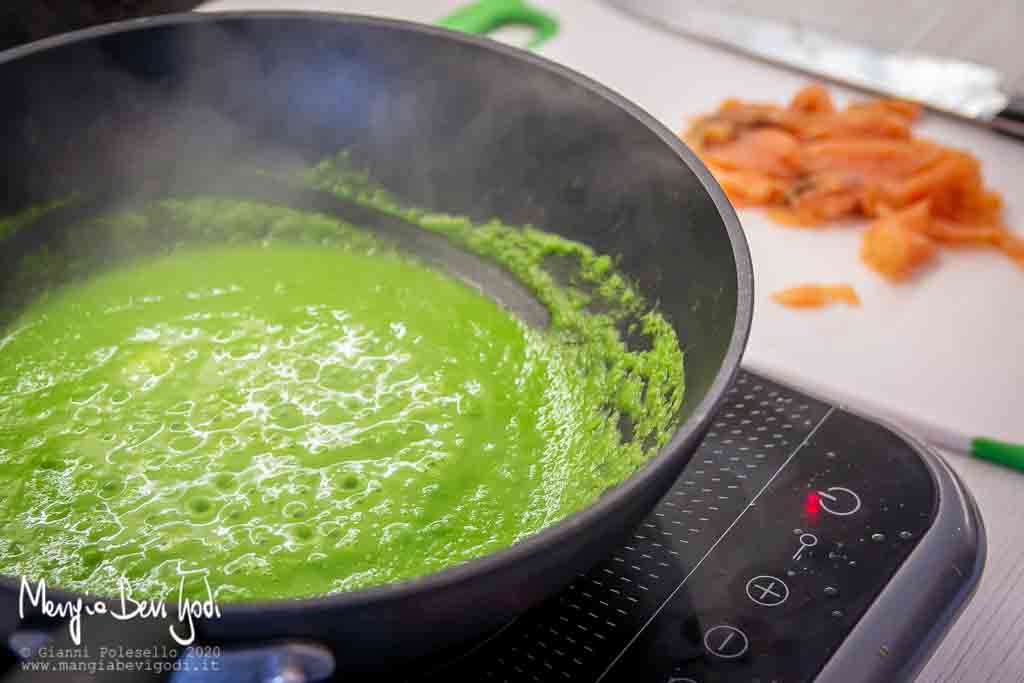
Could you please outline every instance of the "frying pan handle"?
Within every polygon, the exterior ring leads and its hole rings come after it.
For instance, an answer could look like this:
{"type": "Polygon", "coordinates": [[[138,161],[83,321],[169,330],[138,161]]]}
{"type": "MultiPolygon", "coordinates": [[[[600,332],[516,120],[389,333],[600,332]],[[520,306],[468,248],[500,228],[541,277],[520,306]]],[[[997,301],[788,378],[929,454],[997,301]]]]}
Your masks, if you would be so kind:
{"type": "Polygon", "coordinates": [[[290,683],[314,683],[328,679],[335,670],[335,660],[330,651],[314,643],[282,641],[235,648],[208,645],[198,642],[192,647],[183,647],[171,635],[169,627],[175,623],[168,619],[143,619],[122,623],[107,615],[82,615],[78,644],[73,639],[67,623],[61,623],[54,630],[22,632],[22,638],[12,638],[10,645],[19,659],[0,683],[39,683],[56,680],[69,683],[137,683],[157,681],[164,683],[272,683],[283,681],[290,683]]]}
{"type": "Polygon", "coordinates": [[[450,29],[478,35],[487,35],[503,27],[513,25],[526,26],[535,30],[533,36],[526,46],[530,49],[536,48],[557,34],[559,27],[558,21],[552,16],[527,4],[524,0],[479,0],[470,4],[464,5],[441,20],[440,25],[450,29]]]}
{"type": "Polygon", "coordinates": [[[4,683],[31,683],[58,680],[70,683],[101,683],[106,680],[122,683],[136,683],[167,680],[171,675],[160,666],[142,667],[141,659],[157,658],[169,666],[177,658],[170,654],[185,650],[173,640],[168,629],[170,622],[159,619],[142,619],[130,622],[119,622],[109,615],[100,614],[88,615],[82,613],[78,642],[72,637],[68,622],[63,622],[45,631],[23,632],[24,638],[11,638],[10,646],[15,649],[20,661],[12,666],[8,674],[0,679],[4,683]],[[123,666],[125,658],[130,660],[127,665],[115,671],[119,659],[123,666]],[[121,648],[121,653],[132,652],[126,656],[112,654],[121,648]],[[140,654],[145,650],[150,651],[145,655],[140,654]]]}

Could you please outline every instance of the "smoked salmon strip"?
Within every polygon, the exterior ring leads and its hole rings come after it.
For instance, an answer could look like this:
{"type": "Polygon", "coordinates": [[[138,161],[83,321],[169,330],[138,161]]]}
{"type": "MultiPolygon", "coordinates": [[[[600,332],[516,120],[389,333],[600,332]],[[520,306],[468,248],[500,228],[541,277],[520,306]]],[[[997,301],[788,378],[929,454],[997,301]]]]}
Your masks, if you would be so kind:
{"type": "Polygon", "coordinates": [[[772,297],[775,301],[783,305],[796,308],[819,308],[838,303],[845,303],[849,305],[856,306],[860,304],[860,300],[853,287],[847,284],[828,285],[818,284],[804,284],[773,293],[772,297]]]}
{"type": "MultiPolygon", "coordinates": [[[[1009,230],[1002,220],[1002,197],[985,186],[979,161],[967,152],[913,136],[911,128],[921,111],[917,104],[891,99],[868,99],[838,109],[825,86],[813,83],[798,91],[786,106],[726,99],[715,112],[695,118],[681,136],[708,166],[732,201],[740,206],[766,206],[772,219],[791,226],[815,227],[858,218],[870,220],[862,242],[860,257],[867,265],[891,281],[903,282],[935,260],[939,249],[969,246],[1001,252],[1024,269],[1024,239],[1009,230]]],[[[778,293],[787,305],[818,305],[792,302],[829,301],[827,286],[809,285],[778,293]]]]}
{"type": "Polygon", "coordinates": [[[900,281],[906,279],[919,267],[933,260],[937,251],[935,244],[925,233],[931,220],[929,203],[924,201],[905,209],[889,213],[873,222],[865,233],[860,252],[861,259],[876,271],[892,281],[900,281]]]}

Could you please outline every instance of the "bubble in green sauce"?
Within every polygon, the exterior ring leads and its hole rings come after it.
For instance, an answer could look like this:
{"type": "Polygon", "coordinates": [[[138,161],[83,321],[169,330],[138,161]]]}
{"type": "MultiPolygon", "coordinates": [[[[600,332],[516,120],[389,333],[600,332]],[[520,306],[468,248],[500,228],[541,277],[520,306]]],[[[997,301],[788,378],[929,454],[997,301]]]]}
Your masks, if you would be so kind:
{"type": "Polygon", "coordinates": [[[588,505],[653,455],[671,435],[684,393],[682,356],[672,327],[615,269],[612,259],[550,233],[404,209],[391,198],[326,163],[302,176],[303,182],[393,213],[500,264],[530,288],[551,315],[547,330],[531,329],[488,297],[336,218],[253,202],[207,197],[155,201],[97,219],[97,228],[118,235],[176,234],[175,247],[88,272],[35,298],[0,335],[0,468],[8,484],[0,540],[0,571],[100,594],[113,594],[123,572],[141,596],[177,595],[177,568],[209,570],[209,582],[224,600],[302,597],[387,583],[423,575],[505,547],[588,505]],[[645,337],[643,349],[625,345],[626,328],[645,337]]]}

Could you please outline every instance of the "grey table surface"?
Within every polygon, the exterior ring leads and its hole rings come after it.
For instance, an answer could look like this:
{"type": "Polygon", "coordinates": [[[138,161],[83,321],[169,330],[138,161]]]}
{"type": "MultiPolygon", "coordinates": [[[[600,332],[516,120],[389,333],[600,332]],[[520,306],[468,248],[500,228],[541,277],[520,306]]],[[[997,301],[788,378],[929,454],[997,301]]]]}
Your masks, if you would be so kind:
{"type": "Polygon", "coordinates": [[[1024,476],[1001,467],[949,453],[941,453],[962,478],[978,502],[986,529],[988,541],[988,560],[979,587],[973,599],[918,677],[918,683],[948,683],[1015,682],[1024,681],[1024,592],[1020,589],[1024,580],[1024,526],[1019,505],[1024,493],[1024,476]]]}

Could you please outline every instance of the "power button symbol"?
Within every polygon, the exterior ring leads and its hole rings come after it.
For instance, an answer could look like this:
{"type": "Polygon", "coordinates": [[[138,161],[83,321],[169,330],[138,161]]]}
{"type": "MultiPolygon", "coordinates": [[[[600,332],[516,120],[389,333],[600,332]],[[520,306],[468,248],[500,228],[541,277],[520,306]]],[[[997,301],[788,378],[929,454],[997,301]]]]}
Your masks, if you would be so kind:
{"type": "Polygon", "coordinates": [[[860,510],[861,506],[861,501],[858,495],[853,491],[844,487],[834,486],[818,492],[821,507],[830,514],[837,516],[848,516],[854,514],[860,510]]]}

